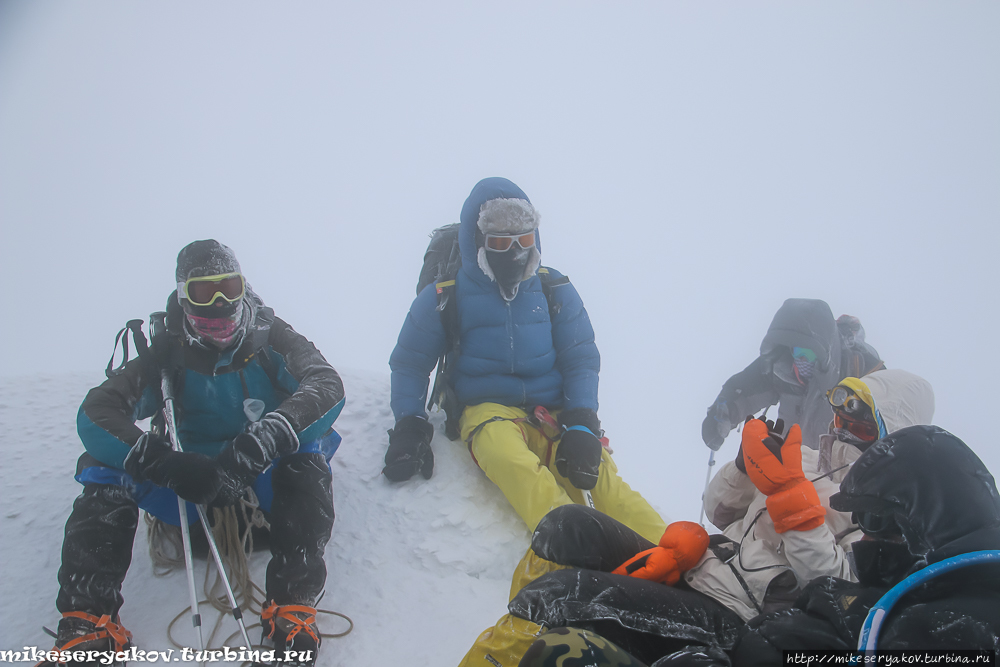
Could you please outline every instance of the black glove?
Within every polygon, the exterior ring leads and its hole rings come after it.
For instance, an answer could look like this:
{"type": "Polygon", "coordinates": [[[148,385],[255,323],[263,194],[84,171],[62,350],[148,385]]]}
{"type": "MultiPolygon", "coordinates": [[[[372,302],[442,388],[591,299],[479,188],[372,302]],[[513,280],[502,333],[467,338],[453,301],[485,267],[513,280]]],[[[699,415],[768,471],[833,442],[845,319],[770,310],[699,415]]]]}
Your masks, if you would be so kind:
{"type": "Polygon", "coordinates": [[[707,415],[702,425],[702,437],[706,445],[714,451],[718,451],[724,442],[725,438],[731,430],[733,425],[731,424],[728,404],[724,397],[720,394],[714,403],[708,408],[707,415]]]}
{"type": "MultiPolygon", "coordinates": [[[[763,443],[773,455],[781,462],[781,448],[784,442],[782,434],[784,430],[784,421],[780,418],[775,421],[766,420],[765,423],[768,427],[769,437],[763,440],[763,443]]],[[[737,468],[745,474],[747,473],[743,454],[742,443],[741,442],[735,462],[737,468]]],[[[747,417],[747,423],[754,417],[747,417]]]]}
{"type": "Polygon", "coordinates": [[[129,452],[124,463],[126,472],[137,482],[149,481],[158,486],[169,488],[182,498],[196,504],[206,504],[214,499],[222,486],[222,472],[217,462],[211,458],[199,453],[174,451],[164,437],[147,431],[139,439],[129,452]]]}
{"type": "Polygon", "coordinates": [[[212,505],[222,507],[234,504],[244,495],[246,488],[253,485],[256,479],[275,458],[296,452],[299,446],[298,438],[290,424],[280,413],[273,412],[265,415],[257,422],[251,422],[245,427],[244,432],[238,435],[223,449],[217,460],[222,472],[222,481],[218,495],[212,505]]]}
{"type": "Polygon", "coordinates": [[[586,408],[573,408],[559,413],[559,421],[566,429],[557,448],[555,462],[557,471],[575,487],[582,490],[591,490],[596,486],[601,461],[602,447],[598,436],[602,433],[599,419],[594,411],[586,408]]]}
{"type": "Polygon", "coordinates": [[[398,420],[393,429],[389,430],[389,444],[385,457],[385,465],[382,472],[391,481],[397,482],[408,480],[419,470],[425,479],[429,479],[432,475],[434,459],[430,443],[433,436],[433,426],[425,419],[414,414],[398,420]]]}

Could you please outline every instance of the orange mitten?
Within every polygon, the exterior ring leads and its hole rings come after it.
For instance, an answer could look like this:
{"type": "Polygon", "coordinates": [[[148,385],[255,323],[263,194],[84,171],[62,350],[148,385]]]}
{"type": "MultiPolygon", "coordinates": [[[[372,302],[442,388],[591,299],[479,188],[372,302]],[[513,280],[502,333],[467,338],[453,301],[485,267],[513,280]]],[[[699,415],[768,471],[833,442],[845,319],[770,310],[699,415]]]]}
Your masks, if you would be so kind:
{"type": "Polygon", "coordinates": [[[806,479],[802,470],[801,439],[801,430],[798,424],[793,425],[780,449],[780,458],[774,455],[765,443],[766,438],[781,440],[769,433],[767,425],[762,420],[754,419],[745,424],[742,436],[742,449],[747,472],[756,488],[767,496],[767,508],[777,532],[781,533],[791,530],[805,531],[818,527],[824,522],[825,510],[812,483],[806,479]]]}
{"type": "Polygon", "coordinates": [[[680,521],[669,524],[657,546],[639,553],[614,570],[614,574],[626,575],[671,585],[677,583],[681,573],[693,567],[705,552],[709,544],[708,534],[702,526],[693,522],[680,521]]]}

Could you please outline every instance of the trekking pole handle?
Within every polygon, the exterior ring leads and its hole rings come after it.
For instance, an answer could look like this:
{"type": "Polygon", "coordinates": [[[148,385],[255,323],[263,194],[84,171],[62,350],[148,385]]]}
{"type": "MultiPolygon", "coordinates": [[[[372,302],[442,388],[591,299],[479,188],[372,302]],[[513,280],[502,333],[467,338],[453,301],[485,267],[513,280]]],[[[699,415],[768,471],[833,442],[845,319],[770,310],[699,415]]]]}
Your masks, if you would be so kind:
{"type": "Polygon", "coordinates": [[[160,375],[160,387],[163,400],[163,409],[168,437],[173,449],[179,452],[183,451],[181,443],[177,434],[175,403],[175,398],[170,373],[170,364],[165,362],[166,353],[161,347],[167,339],[165,319],[166,313],[157,311],[150,316],[150,332],[153,345],[153,353],[157,358],[160,375]]]}

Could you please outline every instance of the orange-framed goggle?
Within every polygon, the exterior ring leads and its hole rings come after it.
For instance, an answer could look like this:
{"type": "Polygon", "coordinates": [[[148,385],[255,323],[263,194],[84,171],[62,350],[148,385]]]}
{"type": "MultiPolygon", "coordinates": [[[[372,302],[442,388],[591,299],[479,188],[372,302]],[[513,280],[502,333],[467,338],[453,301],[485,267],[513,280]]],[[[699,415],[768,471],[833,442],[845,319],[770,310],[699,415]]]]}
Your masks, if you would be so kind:
{"type": "Polygon", "coordinates": [[[487,234],[485,237],[485,249],[495,252],[505,252],[510,249],[515,242],[523,249],[531,248],[535,243],[535,229],[527,233],[508,235],[503,235],[487,234]]]}

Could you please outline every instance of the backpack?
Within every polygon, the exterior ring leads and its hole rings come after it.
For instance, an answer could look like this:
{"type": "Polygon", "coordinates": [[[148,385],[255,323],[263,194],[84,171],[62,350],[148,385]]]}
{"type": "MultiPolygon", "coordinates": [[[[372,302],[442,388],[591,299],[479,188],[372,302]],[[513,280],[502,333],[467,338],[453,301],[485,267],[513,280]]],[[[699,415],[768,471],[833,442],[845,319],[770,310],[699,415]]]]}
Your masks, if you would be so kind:
{"type": "MultiPolygon", "coordinates": [[[[432,230],[418,279],[416,291],[418,295],[430,284],[434,284],[437,295],[437,310],[440,314],[446,338],[445,351],[438,360],[433,387],[428,397],[427,410],[438,407],[446,412],[445,434],[452,441],[460,439],[459,418],[464,407],[458,400],[450,380],[451,373],[459,355],[460,335],[457,309],[453,305],[457,274],[461,267],[461,255],[459,245],[459,230],[461,223],[454,223],[432,230]]],[[[550,321],[559,313],[562,304],[553,298],[552,290],[556,287],[571,283],[567,276],[554,277],[546,267],[539,267],[538,273],[549,310],[550,321]]]]}
{"type": "Polygon", "coordinates": [[[878,353],[872,346],[865,341],[865,331],[858,318],[844,314],[839,317],[836,322],[841,344],[841,377],[861,377],[875,371],[884,369],[885,365],[878,353]]]}

